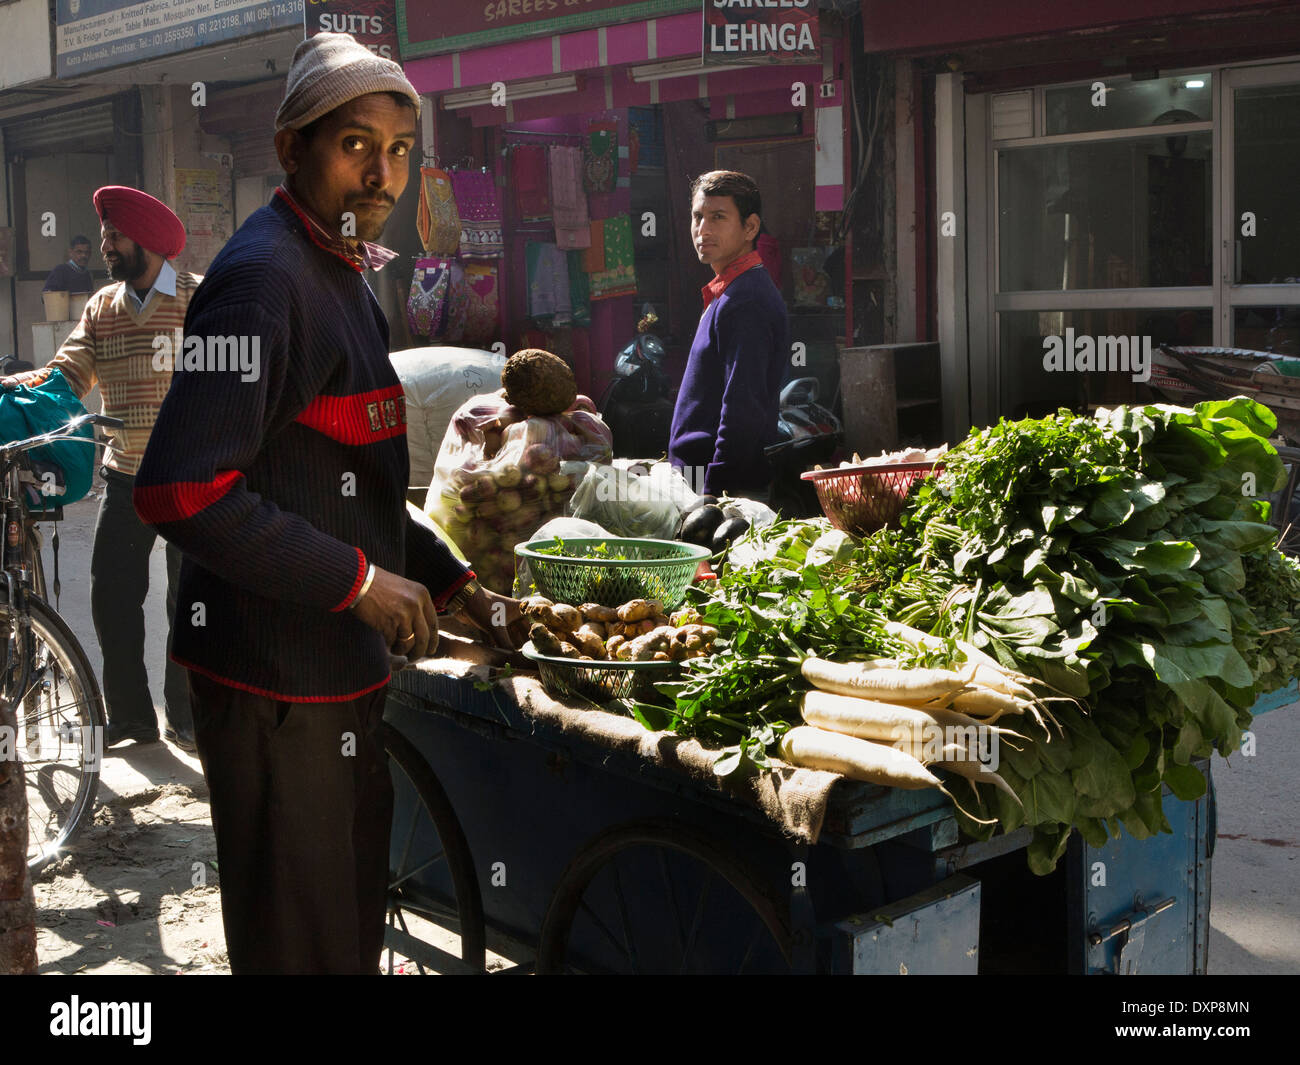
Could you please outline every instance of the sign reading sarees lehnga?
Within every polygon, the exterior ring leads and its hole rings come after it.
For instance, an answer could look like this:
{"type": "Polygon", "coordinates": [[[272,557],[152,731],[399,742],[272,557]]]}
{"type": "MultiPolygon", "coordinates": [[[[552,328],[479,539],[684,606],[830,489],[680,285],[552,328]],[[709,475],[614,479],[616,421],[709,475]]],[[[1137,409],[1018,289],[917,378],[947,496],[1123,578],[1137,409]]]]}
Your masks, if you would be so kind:
{"type": "Polygon", "coordinates": [[[403,58],[414,58],[509,42],[534,37],[573,32],[621,23],[641,21],[699,10],[699,0],[457,0],[453,3],[431,3],[426,0],[397,0],[399,36],[403,58]]]}

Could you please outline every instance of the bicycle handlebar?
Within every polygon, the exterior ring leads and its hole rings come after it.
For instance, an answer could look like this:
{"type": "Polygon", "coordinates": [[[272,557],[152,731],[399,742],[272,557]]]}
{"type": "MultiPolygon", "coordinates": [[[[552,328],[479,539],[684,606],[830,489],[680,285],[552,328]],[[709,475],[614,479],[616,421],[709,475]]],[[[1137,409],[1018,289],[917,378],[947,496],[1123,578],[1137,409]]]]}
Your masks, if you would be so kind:
{"type": "Polygon", "coordinates": [[[100,414],[86,412],[74,417],[60,427],[27,439],[0,445],[0,463],[7,462],[13,455],[63,439],[78,440],[95,446],[102,442],[96,440],[70,436],[87,423],[113,429],[125,428],[125,421],[100,414]]]}

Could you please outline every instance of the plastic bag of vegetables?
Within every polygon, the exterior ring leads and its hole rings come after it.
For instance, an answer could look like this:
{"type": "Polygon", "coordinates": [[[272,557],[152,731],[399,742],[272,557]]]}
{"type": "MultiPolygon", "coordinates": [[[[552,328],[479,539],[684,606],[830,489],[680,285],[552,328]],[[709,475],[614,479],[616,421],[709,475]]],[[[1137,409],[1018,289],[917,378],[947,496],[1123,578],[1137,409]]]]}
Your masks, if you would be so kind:
{"type": "Polygon", "coordinates": [[[589,463],[609,462],[613,437],[589,398],[577,394],[567,364],[550,353],[526,350],[508,359],[501,392],[473,397],[457,410],[444,436],[423,510],[446,531],[466,556],[482,585],[508,595],[513,585],[514,545],[528,539],[544,522],[563,513],[575,486],[583,479],[589,463]]]}

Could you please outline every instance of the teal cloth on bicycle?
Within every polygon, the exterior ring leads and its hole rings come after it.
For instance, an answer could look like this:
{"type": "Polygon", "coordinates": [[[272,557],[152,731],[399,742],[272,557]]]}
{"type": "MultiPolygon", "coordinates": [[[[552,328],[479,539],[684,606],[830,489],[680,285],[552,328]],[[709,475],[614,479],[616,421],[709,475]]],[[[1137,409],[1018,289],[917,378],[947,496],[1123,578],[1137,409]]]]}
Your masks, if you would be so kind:
{"type": "MultiPolygon", "coordinates": [[[[0,439],[11,442],[27,439],[63,426],[74,417],[87,412],[59,369],[55,369],[36,388],[23,386],[0,390],[0,439]]],[[[61,468],[64,483],[61,488],[46,480],[40,494],[28,492],[29,509],[35,511],[50,510],[83,499],[92,485],[95,457],[94,426],[86,423],[67,439],[34,448],[27,453],[33,464],[45,463],[61,468]]]]}

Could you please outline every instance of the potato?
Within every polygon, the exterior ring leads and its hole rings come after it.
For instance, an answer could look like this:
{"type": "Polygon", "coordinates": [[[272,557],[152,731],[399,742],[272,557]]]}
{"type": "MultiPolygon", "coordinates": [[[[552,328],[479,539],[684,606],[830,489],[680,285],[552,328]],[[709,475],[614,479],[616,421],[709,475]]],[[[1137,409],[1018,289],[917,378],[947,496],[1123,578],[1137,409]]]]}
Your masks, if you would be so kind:
{"type": "Polygon", "coordinates": [[[581,605],[579,609],[585,619],[590,622],[596,622],[607,624],[619,621],[617,609],[597,604],[587,603],[581,605]]]}
{"type": "Polygon", "coordinates": [[[583,618],[577,608],[566,604],[555,604],[551,609],[552,613],[558,621],[561,627],[568,632],[575,632],[582,626],[583,618]]]}

